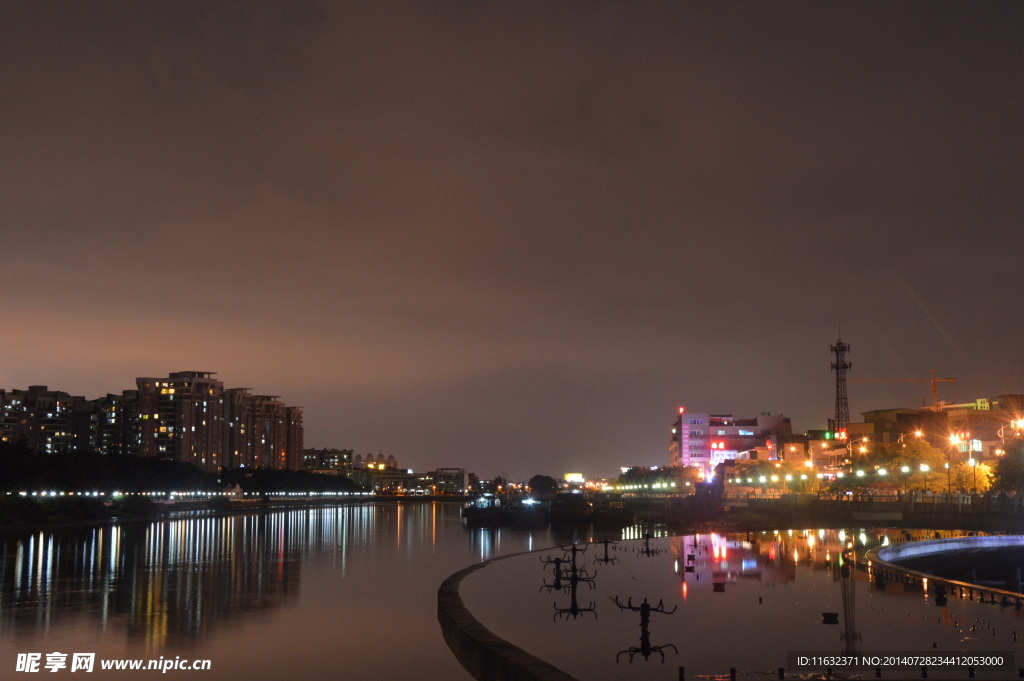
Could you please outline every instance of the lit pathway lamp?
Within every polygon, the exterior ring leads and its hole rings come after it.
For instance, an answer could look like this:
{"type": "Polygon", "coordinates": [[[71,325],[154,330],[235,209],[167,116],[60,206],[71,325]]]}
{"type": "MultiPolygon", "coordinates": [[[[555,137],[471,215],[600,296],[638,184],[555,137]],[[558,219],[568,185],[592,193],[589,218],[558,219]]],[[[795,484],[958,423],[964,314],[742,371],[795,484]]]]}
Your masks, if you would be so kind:
{"type": "Polygon", "coordinates": [[[950,444],[950,448],[947,454],[947,473],[950,466],[951,456],[952,449],[955,448],[959,449],[959,445],[963,441],[958,434],[954,434],[949,436],[950,444]]]}
{"type": "Polygon", "coordinates": [[[926,464],[922,463],[920,466],[920,471],[924,474],[925,486],[926,491],[928,486],[927,477],[927,473],[931,468],[926,464]]]}
{"type": "Polygon", "coordinates": [[[908,490],[907,483],[908,474],[911,470],[909,466],[905,465],[901,467],[901,471],[904,477],[904,493],[906,494],[908,490]]]}
{"type": "Polygon", "coordinates": [[[976,478],[976,474],[978,461],[972,456],[969,460],[969,464],[972,469],[972,494],[977,494],[976,478]]]}

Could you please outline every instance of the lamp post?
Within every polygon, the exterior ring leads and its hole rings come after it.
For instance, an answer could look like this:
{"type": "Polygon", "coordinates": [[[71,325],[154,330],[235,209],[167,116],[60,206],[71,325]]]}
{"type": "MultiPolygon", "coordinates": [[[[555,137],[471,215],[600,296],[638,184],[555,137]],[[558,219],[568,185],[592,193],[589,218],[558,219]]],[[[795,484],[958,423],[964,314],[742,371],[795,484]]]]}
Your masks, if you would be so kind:
{"type": "Polygon", "coordinates": [[[920,470],[924,475],[925,485],[925,489],[927,492],[927,484],[928,486],[927,477],[927,473],[930,469],[929,465],[921,463],[920,466],[920,470]]]}
{"type": "MultiPolygon", "coordinates": [[[[907,432],[903,432],[899,437],[897,441],[901,445],[906,437],[912,433],[907,432]]],[[[919,439],[923,437],[923,432],[919,429],[913,432],[914,436],[919,439]]]]}
{"type": "Polygon", "coordinates": [[[1014,431],[1012,437],[1017,438],[1021,437],[1021,431],[1024,430],[1024,419],[1013,419],[1008,423],[1004,424],[999,428],[998,433],[1002,445],[1005,447],[1007,437],[1005,433],[1006,429],[1008,428],[1014,431]]]}
{"type": "Polygon", "coordinates": [[[907,487],[907,481],[908,475],[911,470],[909,466],[905,465],[901,467],[901,471],[904,477],[904,493],[906,494],[908,490],[907,487]]]}
{"type": "Polygon", "coordinates": [[[969,464],[972,469],[972,494],[977,494],[976,478],[976,474],[978,461],[972,456],[969,460],[969,464]]]}
{"type": "Polygon", "coordinates": [[[955,448],[959,449],[959,444],[963,441],[959,435],[960,434],[953,434],[949,436],[950,444],[950,448],[947,452],[947,462],[946,466],[948,471],[950,465],[952,448],[956,447],[955,448]]]}

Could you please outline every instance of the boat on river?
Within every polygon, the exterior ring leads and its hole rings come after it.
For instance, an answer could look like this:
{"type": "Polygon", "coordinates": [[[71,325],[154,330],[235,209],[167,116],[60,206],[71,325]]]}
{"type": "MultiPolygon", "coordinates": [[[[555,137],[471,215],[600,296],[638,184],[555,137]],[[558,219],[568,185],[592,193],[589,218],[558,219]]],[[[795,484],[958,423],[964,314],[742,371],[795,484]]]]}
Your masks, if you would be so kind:
{"type": "Polygon", "coordinates": [[[503,517],[501,500],[491,493],[486,493],[463,505],[462,514],[468,527],[491,527],[498,526],[502,523],[503,517]]]}
{"type": "Polygon", "coordinates": [[[549,513],[547,504],[531,497],[514,499],[503,507],[503,524],[514,527],[533,529],[538,529],[546,527],[549,521],[549,513]]]}

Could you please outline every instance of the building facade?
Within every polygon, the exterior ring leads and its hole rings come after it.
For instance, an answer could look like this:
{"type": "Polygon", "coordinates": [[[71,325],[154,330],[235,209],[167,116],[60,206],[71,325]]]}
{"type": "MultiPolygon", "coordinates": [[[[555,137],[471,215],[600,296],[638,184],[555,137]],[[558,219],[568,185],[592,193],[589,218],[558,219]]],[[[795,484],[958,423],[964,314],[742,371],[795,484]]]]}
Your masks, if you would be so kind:
{"type": "Polygon", "coordinates": [[[162,458],[193,465],[207,472],[218,472],[223,466],[224,444],[224,415],[223,384],[213,377],[213,372],[182,371],[171,373],[167,378],[137,378],[141,418],[141,456],[162,458]]]}
{"type": "Polygon", "coordinates": [[[83,425],[82,410],[78,405],[85,402],[85,398],[58,391],[50,391],[47,386],[36,385],[24,390],[0,390],[0,442],[25,445],[32,451],[44,454],[66,453],[88,448],[89,420],[85,419],[83,425]]]}
{"type": "Polygon", "coordinates": [[[276,397],[250,394],[247,388],[226,389],[213,372],[181,371],[162,377],[141,377],[136,380],[136,389],[91,400],[33,385],[26,390],[0,390],[0,443],[20,443],[37,453],[82,452],[160,458],[191,464],[209,473],[240,466],[296,470],[301,469],[304,432],[302,407],[289,406],[276,397]]]}
{"type": "Polygon", "coordinates": [[[674,466],[697,467],[706,481],[712,479],[716,465],[724,461],[736,459],[775,459],[781,456],[780,442],[792,435],[792,426],[789,417],[764,413],[754,418],[736,418],[729,414],[695,413],[680,407],[677,420],[671,425],[670,452],[670,464],[674,466]]]}

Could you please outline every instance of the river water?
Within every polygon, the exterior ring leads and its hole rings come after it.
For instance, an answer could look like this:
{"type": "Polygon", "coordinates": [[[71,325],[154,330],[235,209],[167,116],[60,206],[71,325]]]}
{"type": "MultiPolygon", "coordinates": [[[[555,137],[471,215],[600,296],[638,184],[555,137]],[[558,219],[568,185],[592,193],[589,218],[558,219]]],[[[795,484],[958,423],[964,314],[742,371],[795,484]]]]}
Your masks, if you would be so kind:
{"type": "Polygon", "coordinates": [[[456,503],[377,503],[271,511],[225,516],[190,515],[153,522],[0,533],[0,679],[34,677],[17,673],[19,655],[40,653],[40,673],[51,674],[45,667],[48,653],[62,653],[67,664],[52,675],[78,678],[85,670],[71,672],[74,653],[94,653],[94,674],[90,677],[123,679],[190,678],[204,681],[277,680],[288,678],[364,680],[389,679],[470,679],[441,638],[436,615],[436,589],[449,574],[480,560],[554,544],[548,530],[464,529],[456,503]],[[101,672],[100,661],[122,659],[173,661],[210,660],[209,670],[131,671],[101,672]]]}
{"type": "MultiPolygon", "coordinates": [[[[687,679],[727,679],[732,668],[740,678],[775,679],[782,666],[790,679],[827,669],[809,662],[802,667],[794,658],[870,657],[884,679],[922,678],[920,666],[929,666],[927,679],[969,679],[969,667],[960,663],[963,658],[999,659],[1003,664],[977,664],[976,679],[1018,679],[1017,663],[1024,662],[1024,608],[982,601],[980,594],[953,594],[939,600],[925,582],[878,584],[864,556],[868,548],[965,533],[864,528],[847,530],[810,530],[647,537],[605,545],[569,546],[495,561],[465,578],[460,591],[466,606],[482,624],[507,641],[585,681],[676,681],[684,670],[687,679]],[[841,554],[849,558],[848,571],[841,567],[841,554]]],[[[837,661],[834,671],[843,678],[874,678],[874,668],[837,661]]],[[[636,536],[634,528],[626,528],[625,537],[636,536]]]]}
{"type": "MultiPolygon", "coordinates": [[[[730,667],[765,677],[786,663],[787,650],[842,651],[841,633],[855,630],[859,650],[954,651],[1008,651],[1010,659],[1022,654],[1024,611],[955,597],[940,608],[921,586],[874,589],[866,575],[855,572],[848,605],[843,598],[835,560],[843,549],[932,537],[933,531],[866,530],[643,537],[638,528],[626,528],[609,547],[592,544],[578,555],[578,584],[572,584],[564,562],[560,579],[553,560],[572,560],[571,545],[601,538],[542,530],[465,529],[456,503],[368,503],[223,515],[196,513],[149,522],[0,533],[0,679],[37,678],[18,671],[35,659],[45,678],[80,678],[85,670],[71,671],[77,654],[93,655],[94,679],[280,680],[471,679],[443,641],[437,619],[437,588],[453,572],[481,561],[521,553],[476,572],[462,584],[466,606],[495,633],[586,681],[674,680],[683,666],[690,678],[727,673],[730,667]],[[103,671],[102,664],[124,660],[167,666],[209,660],[208,670],[103,671]],[[645,599],[653,606],[646,649],[638,607],[645,599]],[[825,611],[844,615],[842,623],[823,624],[825,611]]],[[[1015,678],[1012,668],[984,678],[1015,678]]],[[[932,678],[958,678],[939,670],[932,678]]]]}

